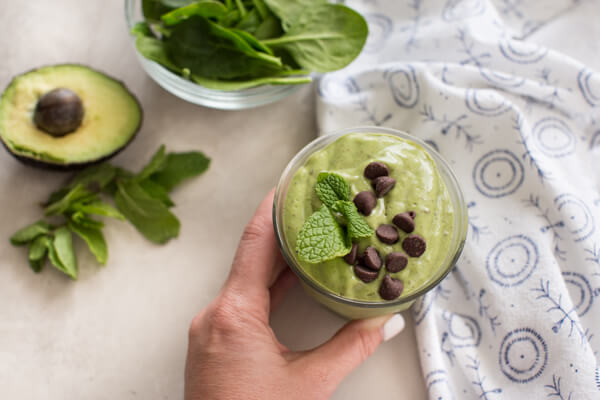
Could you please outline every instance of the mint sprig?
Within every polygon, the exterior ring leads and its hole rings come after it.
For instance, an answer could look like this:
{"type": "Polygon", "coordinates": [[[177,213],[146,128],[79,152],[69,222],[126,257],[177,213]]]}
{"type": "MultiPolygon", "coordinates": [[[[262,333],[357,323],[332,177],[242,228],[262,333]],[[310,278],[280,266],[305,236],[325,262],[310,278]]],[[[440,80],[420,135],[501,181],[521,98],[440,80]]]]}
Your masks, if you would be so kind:
{"type": "Polygon", "coordinates": [[[315,190],[323,205],[306,220],[298,235],[296,245],[297,254],[301,260],[311,263],[318,263],[344,256],[350,252],[353,240],[371,236],[374,232],[363,217],[359,214],[353,202],[349,201],[350,191],[350,185],[338,174],[323,172],[318,175],[315,190]],[[339,219],[344,221],[345,225],[339,224],[339,219]]]}
{"type": "Polygon", "coordinates": [[[30,266],[34,272],[40,272],[47,259],[56,268],[73,279],[77,279],[78,273],[77,259],[73,247],[73,234],[82,239],[100,264],[106,264],[108,257],[108,250],[102,230],[104,223],[96,218],[103,217],[126,220],[133,224],[140,233],[152,242],[162,244],[179,235],[180,223],[176,216],[168,209],[174,205],[168,193],[185,180],[201,174],[209,167],[210,159],[200,152],[167,153],[162,145],[146,166],[137,174],[106,163],[88,167],[77,174],[64,186],[51,194],[44,206],[45,215],[52,218],[52,224],[44,220],[40,220],[17,231],[10,239],[14,246],[29,245],[28,258],[30,266]],[[113,199],[116,209],[108,200],[113,199]]]}

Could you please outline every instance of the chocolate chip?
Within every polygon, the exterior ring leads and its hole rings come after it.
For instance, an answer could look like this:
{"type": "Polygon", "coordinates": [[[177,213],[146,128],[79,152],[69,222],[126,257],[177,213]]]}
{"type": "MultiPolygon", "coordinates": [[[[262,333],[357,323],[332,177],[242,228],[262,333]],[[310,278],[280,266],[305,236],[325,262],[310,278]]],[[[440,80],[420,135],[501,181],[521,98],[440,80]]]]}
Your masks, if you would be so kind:
{"type": "Polygon", "coordinates": [[[381,297],[385,300],[393,300],[399,297],[403,290],[403,283],[401,280],[392,278],[391,276],[386,274],[383,280],[379,289],[379,293],[381,297]]]}
{"type": "Polygon", "coordinates": [[[364,176],[368,179],[372,180],[378,177],[383,176],[388,176],[389,172],[388,168],[384,163],[378,162],[370,162],[366,167],[364,171],[364,176]]]}
{"type": "Polygon", "coordinates": [[[396,182],[393,178],[386,176],[381,176],[373,180],[373,186],[375,190],[375,194],[380,198],[384,196],[394,187],[396,182]]]}
{"type": "Polygon", "coordinates": [[[413,218],[411,217],[409,212],[404,212],[406,213],[400,213],[395,216],[394,217],[392,222],[399,228],[403,231],[407,233],[410,233],[414,231],[415,225],[413,218]]]}
{"type": "Polygon", "coordinates": [[[365,250],[361,256],[360,261],[362,265],[372,270],[378,271],[382,265],[382,260],[376,248],[372,246],[368,246],[365,250]]]}
{"type": "Polygon", "coordinates": [[[393,225],[388,224],[384,224],[379,226],[376,230],[376,234],[380,241],[387,244],[392,244],[396,243],[399,239],[399,234],[397,230],[393,225]]]}
{"type": "Polygon", "coordinates": [[[376,279],[378,275],[378,271],[374,271],[360,265],[355,265],[353,268],[355,275],[362,281],[366,283],[372,282],[372,281],[376,279]]]}
{"type": "Polygon", "coordinates": [[[359,212],[366,216],[370,215],[373,209],[375,208],[377,200],[374,194],[370,191],[362,191],[357,194],[354,199],[354,203],[356,206],[359,212]]]}
{"type": "Polygon", "coordinates": [[[346,255],[343,258],[348,264],[353,265],[356,263],[358,250],[358,246],[355,242],[352,246],[351,251],[346,255]]]}
{"type": "Polygon", "coordinates": [[[392,252],[386,256],[385,264],[388,271],[393,273],[401,271],[407,266],[408,260],[407,256],[401,252],[392,252]]]}
{"type": "Polygon", "coordinates": [[[412,211],[409,211],[407,212],[412,219],[414,220],[416,216],[416,212],[411,210],[412,211]]]}
{"type": "Polygon", "coordinates": [[[425,239],[418,235],[409,235],[404,239],[402,243],[402,247],[405,251],[410,257],[419,257],[425,252],[426,248],[426,243],[425,239]]]}

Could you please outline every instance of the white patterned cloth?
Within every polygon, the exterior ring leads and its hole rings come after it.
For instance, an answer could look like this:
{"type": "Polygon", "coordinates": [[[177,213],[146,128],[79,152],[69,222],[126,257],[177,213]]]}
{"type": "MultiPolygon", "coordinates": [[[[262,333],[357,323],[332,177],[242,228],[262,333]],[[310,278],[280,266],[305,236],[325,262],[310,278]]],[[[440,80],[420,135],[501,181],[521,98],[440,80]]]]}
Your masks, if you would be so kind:
{"type": "Polygon", "coordinates": [[[578,1],[460,0],[357,0],[345,2],[367,16],[371,34],[363,54],[348,69],[324,76],[319,83],[318,116],[320,129],[324,132],[355,125],[379,125],[400,129],[426,140],[452,164],[468,202],[470,230],[465,250],[456,267],[440,285],[413,306],[422,369],[430,399],[556,399],[565,400],[600,399],[600,369],[597,364],[600,337],[600,73],[563,54],[528,41],[531,34],[577,5],[578,1]]]}

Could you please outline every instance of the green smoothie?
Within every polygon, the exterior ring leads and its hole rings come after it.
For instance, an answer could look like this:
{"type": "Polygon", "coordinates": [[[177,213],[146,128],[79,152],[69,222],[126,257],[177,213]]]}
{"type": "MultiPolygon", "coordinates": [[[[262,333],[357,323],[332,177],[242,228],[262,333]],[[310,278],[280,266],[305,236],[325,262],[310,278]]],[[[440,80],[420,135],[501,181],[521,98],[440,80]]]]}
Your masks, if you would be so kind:
{"type": "MultiPolygon", "coordinates": [[[[357,278],[352,267],[340,257],[320,263],[312,264],[295,257],[301,269],[311,278],[332,293],[351,299],[378,302],[384,301],[377,292],[386,273],[404,282],[404,290],[400,297],[406,297],[423,287],[438,271],[449,253],[454,227],[454,210],[448,191],[434,161],[420,145],[392,135],[371,133],[351,133],[343,136],[312,154],[296,172],[289,185],[284,204],[283,217],[283,227],[288,247],[295,252],[297,237],[306,219],[323,205],[315,192],[318,173],[327,172],[339,174],[351,185],[350,200],[359,192],[372,190],[371,182],[363,176],[364,169],[370,162],[377,161],[386,164],[389,169],[389,176],[396,180],[396,186],[383,197],[377,199],[377,205],[365,219],[374,230],[382,224],[391,224],[395,214],[411,211],[416,211],[414,234],[422,236],[427,241],[427,250],[419,257],[409,257],[407,267],[400,272],[390,273],[383,267],[376,280],[366,283],[357,278]]],[[[399,229],[400,240],[392,245],[383,244],[375,235],[357,242],[359,253],[369,246],[376,247],[382,258],[392,252],[402,252],[402,239],[408,235],[399,229]]]]}

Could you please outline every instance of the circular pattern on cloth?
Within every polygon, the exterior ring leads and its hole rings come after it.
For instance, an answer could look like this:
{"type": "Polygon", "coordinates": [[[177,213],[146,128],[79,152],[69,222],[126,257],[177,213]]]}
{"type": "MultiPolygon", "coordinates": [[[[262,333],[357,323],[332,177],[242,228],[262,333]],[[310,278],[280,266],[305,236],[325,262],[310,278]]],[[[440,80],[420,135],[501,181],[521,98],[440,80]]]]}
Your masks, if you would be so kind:
{"type": "Polygon", "coordinates": [[[589,208],[582,200],[571,194],[563,194],[556,197],[554,202],[557,209],[563,216],[566,225],[572,235],[575,242],[579,242],[584,240],[591,236],[595,231],[595,220],[589,208]]]}
{"type": "Polygon", "coordinates": [[[486,5],[484,0],[447,0],[442,12],[442,18],[447,21],[455,21],[480,15],[485,11],[486,5]]]}
{"type": "Polygon", "coordinates": [[[515,88],[523,85],[525,81],[525,78],[510,74],[498,71],[485,68],[480,68],[480,72],[481,76],[494,86],[505,88],[515,88]]]}
{"type": "Polygon", "coordinates": [[[499,43],[499,47],[500,51],[504,57],[513,62],[521,64],[530,64],[538,62],[544,58],[548,54],[548,49],[542,46],[527,42],[515,40],[502,39],[499,43]]]}
{"type": "Polygon", "coordinates": [[[532,136],[538,149],[548,156],[558,158],[566,156],[574,152],[577,140],[568,125],[563,121],[554,117],[549,117],[539,120],[533,127],[532,136]]]}
{"type": "Polygon", "coordinates": [[[486,262],[486,269],[491,280],[502,287],[513,287],[521,284],[529,278],[538,265],[539,255],[537,245],[528,237],[524,235],[514,235],[506,238],[497,243],[488,255],[486,262]]]}
{"type": "Polygon", "coordinates": [[[448,322],[448,330],[451,340],[453,348],[475,347],[479,346],[481,339],[481,329],[478,322],[473,318],[466,315],[454,313],[450,313],[446,318],[448,322]]]}
{"type": "Polygon", "coordinates": [[[567,271],[562,273],[564,279],[569,291],[570,296],[574,304],[575,309],[579,317],[584,316],[590,309],[593,303],[594,297],[593,290],[587,278],[583,275],[577,272],[571,272],[567,271]]]}
{"type": "Polygon", "coordinates": [[[478,191],[487,197],[494,198],[500,198],[514,193],[522,184],[524,180],[524,167],[520,160],[511,152],[505,149],[500,149],[489,152],[479,159],[475,165],[473,172],[473,177],[474,183],[478,191]]]}
{"type": "Polygon", "coordinates": [[[482,116],[493,117],[501,115],[511,110],[512,106],[504,100],[502,96],[495,92],[490,90],[476,90],[471,88],[466,90],[465,99],[466,107],[472,112],[482,116]]]}
{"type": "Polygon", "coordinates": [[[398,106],[406,108],[412,108],[418,103],[420,95],[420,90],[415,71],[413,67],[409,65],[405,65],[403,66],[394,68],[384,72],[384,76],[389,86],[394,100],[398,106]]]}
{"type": "Polygon", "coordinates": [[[369,28],[369,33],[363,51],[366,53],[375,53],[381,50],[385,45],[393,29],[393,21],[388,17],[382,14],[374,13],[366,14],[364,16],[369,28]]]}
{"type": "Polygon", "coordinates": [[[594,107],[600,106],[600,74],[592,71],[586,68],[584,68],[579,72],[578,77],[578,85],[581,92],[584,98],[587,103],[594,107]]]}
{"type": "Polygon", "coordinates": [[[512,381],[518,383],[527,383],[537,378],[543,373],[548,361],[548,348],[543,338],[533,329],[527,327],[513,330],[505,336],[500,347],[499,358],[500,367],[505,376],[512,381]]]}
{"type": "Polygon", "coordinates": [[[447,372],[443,370],[434,370],[427,374],[425,378],[425,381],[430,400],[431,399],[440,400],[454,400],[452,393],[453,391],[449,381],[447,372]]]}

